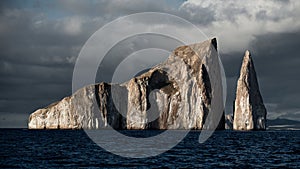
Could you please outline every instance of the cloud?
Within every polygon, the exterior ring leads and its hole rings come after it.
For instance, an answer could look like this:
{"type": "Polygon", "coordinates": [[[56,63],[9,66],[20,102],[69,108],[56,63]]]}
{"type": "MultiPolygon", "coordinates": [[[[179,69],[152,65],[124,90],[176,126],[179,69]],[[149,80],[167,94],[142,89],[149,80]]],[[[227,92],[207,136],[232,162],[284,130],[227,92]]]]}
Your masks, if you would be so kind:
{"type": "Polygon", "coordinates": [[[230,0],[225,2],[220,0],[214,1],[206,1],[188,0],[181,5],[184,6],[194,6],[190,16],[194,15],[198,18],[202,18],[192,13],[198,12],[201,13],[201,9],[208,8],[214,11],[214,18],[208,26],[199,25],[204,31],[206,33],[210,35],[214,35],[219,36],[221,48],[224,53],[238,52],[238,50],[247,48],[251,41],[255,40],[255,37],[269,33],[293,32],[300,29],[299,11],[300,5],[300,1],[252,1],[248,0],[244,1],[238,1],[230,0]]]}
{"type": "Polygon", "coordinates": [[[83,22],[84,22],[82,18],[78,17],[69,17],[71,18],[64,19],[64,29],[66,33],[66,34],[75,35],[81,33],[82,26],[83,22]]]}
{"type": "MultiPolygon", "coordinates": [[[[214,1],[191,0],[185,1],[162,1],[158,2],[149,0],[80,1],[70,1],[30,1],[26,2],[14,1],[5,1],[0,3],[0,105],[1,117],[12,117],[11,112],[17,113],[16,118],[22,118],[38,108],[49,104],[71,94],[71,84],[73,68],[82,46],[93,33],[104,25],[119,17],[138,12],[166,12],[186,19],[199,27],[208,37],[217,36],[221,57],[225,70],[228,85],[227,112],[232,112],[232,104],[235,94],[236,81],[238,77],[244,51],[249,48],[252,53],[263,97],[272,117],[281,114],[285,117],[294,117],[299,116],[299,98],[300,92],[298,86],[300,82],[298,78],[300,61],[298,55],[300,20],[300,1],[274,1],[237,1],[229,0],[225,2],[220,0],[214,1]]],[[[117,65],[109,62],[119,62],[125,57],[135,51],[148,47],[157,47],[170,50],[180,43],[152,36],[134,37],[125,40],[114,47],[107,55],[98,71],[97,81],[108,81],[117,65]]],[[[162,30],[166,31],[167,25],[172,25],[178,34],[183,36],[187,34],[195,36],[195,33],[178,22],[166,22],[155,25],[150,21],[142,18],[123,26],[132,29],[136,26],[140,28],[162,30]]],[[[116,28],[114,32],[106,32],[113,39],[122,29],[116,28]]],[[[135,59],[131,63],[142,64],[144,60],[135,59]]],[[[26,122],[21,120],[15,123],[26,126],[26,122]]],[[[146,61],[151,61],[151,55],[145,57],[146,61]]]]}
{"type": "MultiPolygon", "coordinates": [[[[96,81],[100,81],[111,82],[114,73],[119,65],[120,64],[125,61],[128,63],[127,67],[135,67],[132,65],[144,65],[142,64],[150,65],[154,65],[159,63],[157,62],[164,60],[165,56],[164,57],[165,51],[162,55],[162,52],[159,53],[157,50],[152,50],[160,56],[153,56],[148,52],[144,52],[145,55],[138,59],[136,57],[135,55],[132,56],[131,55],[138,51],[149,48],[153,48],[160,49],[167,51],[172,52],[172,50],[178,46],[183,44],[177,40],[167,37],[159,35],[151,34],[146,34],[144,35],[136,35],[123,40],[118,43],[107,53],[99,67],[97,74],[96,81]],[[134,57],[137,59],[131,59],[129,57],[134,57]],[[128,58],[131,62],[126,61],[128,58]],[[161,55],[162,59],[158,59],[161,55]]],[[[123,80],[120,79],[121,82],[124,82],[126,78],[129,80],[129,75],[122,77],[123,80]]],[[[122,68],[126,68],[126,66],[122,64],[122,68]]],[[[129,69],[123,70],[125,73],[129,69]]]]}

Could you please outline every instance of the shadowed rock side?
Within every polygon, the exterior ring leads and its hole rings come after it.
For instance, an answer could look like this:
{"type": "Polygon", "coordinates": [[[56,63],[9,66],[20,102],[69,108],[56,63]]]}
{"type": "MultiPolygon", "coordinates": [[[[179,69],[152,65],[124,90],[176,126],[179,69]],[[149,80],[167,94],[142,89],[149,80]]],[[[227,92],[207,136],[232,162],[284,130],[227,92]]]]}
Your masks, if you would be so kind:
{"type": "MultiPolygon", "coordinates": [[[[130,129],[203,129],[205,120],[209,113],[221,113],[224,120],[224,112],[211,112],[212,99],[214,91],[211,86],[211,80],[209,75],[209,71],[216,74],[218,69],[211,68],[209,63],[218,59],[216,48],[216,40],[212,39],[201,43],[176,48],[166,61],[152,68],[148,71],[122,84],[113,84],[103,83],[87,86],[79,90],[71,96],[64,99],[45,108],[36,111],[30,115],[29,119],[28,128],[33,129],[76,129],[80,128],[95,129],[101,128],[130,129]]],[[[212,126],[219,126],[218,129],[224,129],[224,121],[215,123],[207,123],[212,126]]]]}
{"type": "Polygon", "coordinates": [[[233,130],[266,130],[266,116],[267,112],[265,106],[264,106],[262,97],[260,93],[255,70],[253,62],[249,51],[246,51],[243,61],[237,85],[236,97],[234,105],[234,113],[233,130]]]}
{"type": "Polygon", "coordinates": [[[232,130],[233,128],[233,116],[231,114],[227,114],[225,117],[225,129],[232,130]]]}

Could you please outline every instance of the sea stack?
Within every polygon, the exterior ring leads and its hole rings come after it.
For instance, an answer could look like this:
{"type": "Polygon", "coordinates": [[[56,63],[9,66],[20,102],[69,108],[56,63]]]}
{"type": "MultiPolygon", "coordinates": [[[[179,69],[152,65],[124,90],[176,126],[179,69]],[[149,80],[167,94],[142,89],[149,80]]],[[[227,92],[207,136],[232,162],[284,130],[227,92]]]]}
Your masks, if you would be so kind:
{"type": "Polygon", "coordinates": [[[175,49],[166,61],[153,67],[148,71],[121,84],[100,83],[84,87],[76,92],[71,96],[65,98],[44,108],[37,110],[29,116],[28,129],[106,129],[110,128],[119,129],[136,129],[140,130],[149,129],[194,129],[198,130],[205,129],[224,129],[224,112],[223,99],[222,95],[216,96],[223,93],[221,81],[219,60],[218,56],[216,39],[214,38],[203,42],[179,47],[175,49]]]}
{"type": "Polygon", "coordinates": [[[236,96],[234,104],[234,111],[233,130],[266,130],[266,116],[267,112],[263,102],[262,96],[261,96],[257,79],[256,73],[251,55],[249,51],[247,50],[244,57],[240,72],[240,76],[238,80],[237,85],[236,96]]]}

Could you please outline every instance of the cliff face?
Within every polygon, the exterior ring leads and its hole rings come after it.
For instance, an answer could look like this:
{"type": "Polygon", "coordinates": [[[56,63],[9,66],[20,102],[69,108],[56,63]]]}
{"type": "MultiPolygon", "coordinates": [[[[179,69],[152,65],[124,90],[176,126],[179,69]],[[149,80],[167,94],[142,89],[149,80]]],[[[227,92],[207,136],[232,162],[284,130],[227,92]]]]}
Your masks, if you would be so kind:
{"type": "Polygon", "coordinates": [[[215,105],[223,105],[222,98],[216,99],[212,99],[217,92],[222,92],[222,88],[220,79],[216,78],[215,74],[220,72],[217,52],[216,49],[216,39],[212,39],[201,43],[176,48],[166,61],[154,67],[147,72],[122,84],[113,84],[103,83],[87,86],[79,90],[71,96],[64,99],[45,108],[36,111],[30,115],[29,119],[28,128],[33,129],[55,129],[100,128],[109,128],[109,126],[116,129],[195,129],[212,128],[216,125],[218,129],[224,129],[224,117],[222,117],[221,123],[215,115],[208,116],[210,113],[220,113],[224,116],[223,107],[214,108],[212,102],[219,102],[215,105]],[[212,89],[212,85],[218,86],[212,89]],[[210,120],[206,123],[205,124],[205,120],[210,120]],[[209,77],[209,73],[213,75],[209,77]]]}
{"type": "Polygon", "coordinates": [[[243,61],[237,85],[236,97],[234,105],[234,113],[233,130],[266,130],[266,114],[267,114],[265,106],[264,106],[262,97],[260,93],[258,84],[255,70],[253,62],[249,51],[246,51],[243,61]]]}

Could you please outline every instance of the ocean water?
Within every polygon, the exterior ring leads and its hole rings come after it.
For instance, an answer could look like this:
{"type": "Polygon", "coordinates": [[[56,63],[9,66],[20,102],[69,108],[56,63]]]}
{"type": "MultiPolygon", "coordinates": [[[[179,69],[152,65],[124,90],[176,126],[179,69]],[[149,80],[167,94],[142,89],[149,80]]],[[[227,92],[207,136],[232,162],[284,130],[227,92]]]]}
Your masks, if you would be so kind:
{"type": "MultiPolygon", "coordinates": [[[[118,156],[106,151],[95,144],[86,134],[83,130],[38,130],[16,129],[0,129],[0,168],[107,168],[113,167],[116,168],[122,167],[157,168],[163,167],[172,168],[235,168],[279,168],[283,167],[296,168],[300,168],[300,131],[260,131],[246,132],[224,131],[216,131],[204,144],[198,143],[199,131],[192,131],[176,146],[170,150],[157,156],[148,158],[139,158],[135,159],[118,156]]],[[[122,131],[124,134],[139,137],[148,137],[159,133],[162,131],[122,131]]]]}

